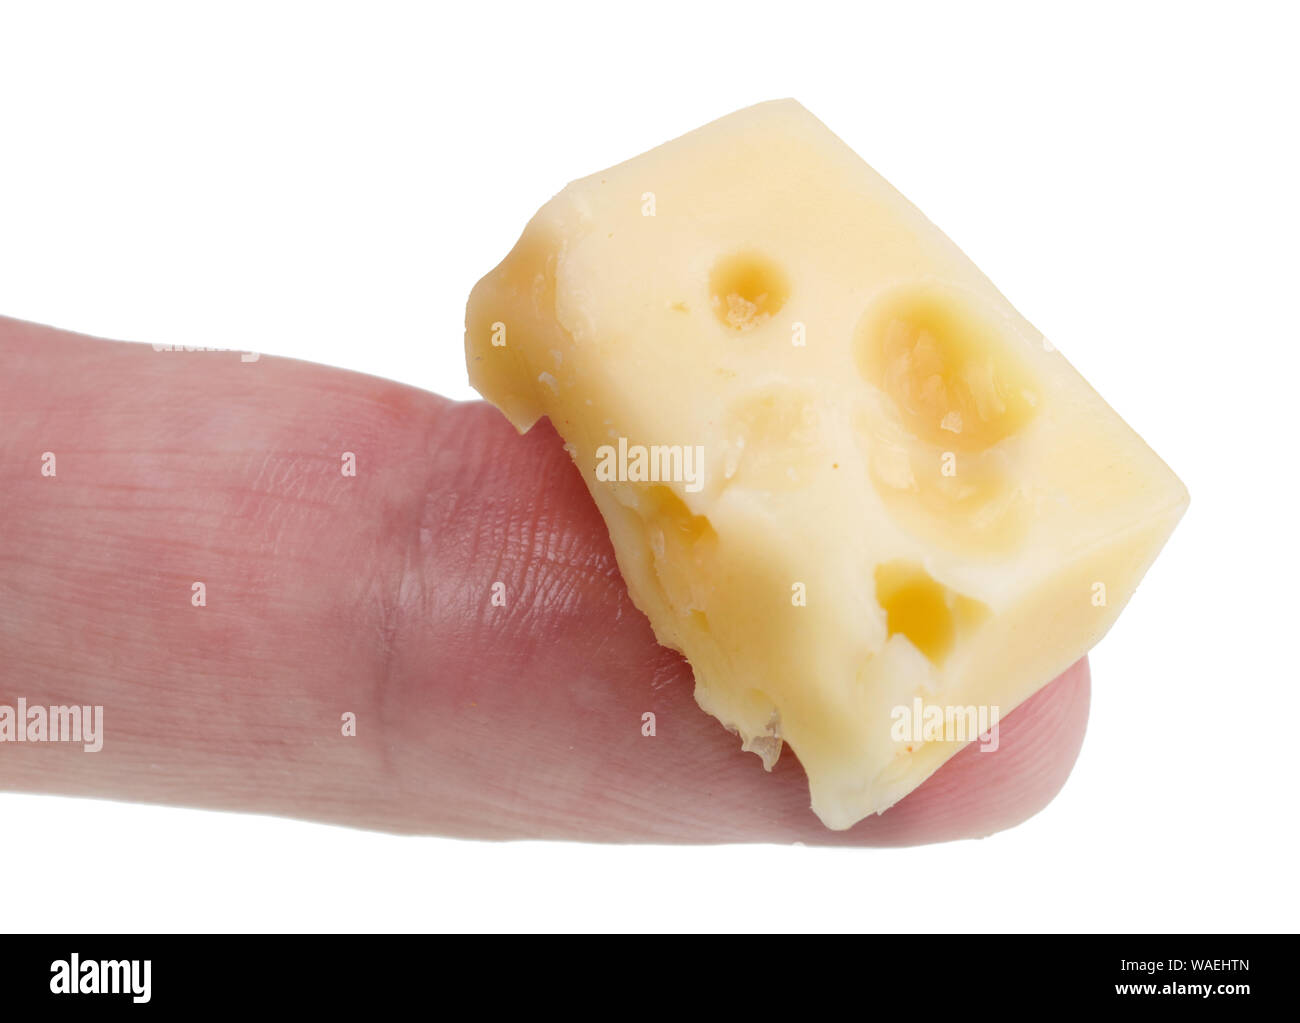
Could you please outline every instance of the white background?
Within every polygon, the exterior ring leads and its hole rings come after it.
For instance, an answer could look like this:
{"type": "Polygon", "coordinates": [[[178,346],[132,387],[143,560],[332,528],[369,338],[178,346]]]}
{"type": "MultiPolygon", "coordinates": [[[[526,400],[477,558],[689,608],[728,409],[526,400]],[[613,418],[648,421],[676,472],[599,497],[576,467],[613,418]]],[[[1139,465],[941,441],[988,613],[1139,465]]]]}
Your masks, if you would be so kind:
{"type": "Polygon", "coordinates": [[[95,334],[147,342],[257,349],[376,373],[456,397],[471,397],[462,362],[463,305],[471,285],[503,256],[534,209],[565,184],[753,101],[798,97],[946,231],[1180,474],[1192,493],[1192,508],[1117,626],[1093,654],[1094,698],[1089,734],[1074,774],[1057,801],[1029,823],[984,841],[893,851],[766,847],[674,848],[472,843],[395,837],[266,818],[0,794],[1,925],[10,929],[1179,929],[1296,929],[1297,562],[1296,545],[1298,204],[1296,22],[1282,5],[1021,5],[707,4],[679,4],[7,4],[0,7],[0,312],[95,334]]]}

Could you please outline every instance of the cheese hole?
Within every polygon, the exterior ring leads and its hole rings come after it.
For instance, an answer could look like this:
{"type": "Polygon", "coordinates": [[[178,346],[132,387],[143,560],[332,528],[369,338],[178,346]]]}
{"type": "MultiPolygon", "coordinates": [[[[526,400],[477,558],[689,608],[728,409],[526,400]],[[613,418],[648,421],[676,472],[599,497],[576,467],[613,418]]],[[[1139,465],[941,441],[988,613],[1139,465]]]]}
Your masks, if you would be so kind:
{"type": "Polygon", "coordinates": [[[960,632],[979,621],[986,613],[983,605],[950,590],[933,579],[918,566],[908,561],[893,561],[878,566],[875,573],[876,598],[886,615],[888,636],[902,635],[932,663],[939,665],[949,656],[960,632]]]}
{"type": "Polygon", "coordinates": [[[721,259],[713,266],[709,281],[711,306],[720,323],[731,329],[742,332],[751,330],[770,319],[784,306],[789,294],[788,280],[780,267],[767,257],[755,252],[739,252],[721,259]]]}
{"type": "Polygon", "coordinates": [[[954,451],[981,451],[1018,432],[1033,415],[1039,400],[1029,372],[1009,348],[1000,332],[957,296],[927,288],[892,297],[868,312],[859,326],[856,341],[858,365],[865,379],[893,399],[907,428],[924,441],[954,451]]]}
{"type": "Polygon", "coordinates": [[[643,514],[652,525],[664,534],[667,543],[690,549],[716,540],[716,534],[708,518],[693,514],[683,500],[667,485],[657,485],[646,489],[642,504],[643,514]]]}
{"type": "Polygon", "coordinates": [[[645,489],[640,498],[638,511],[643,521],[653,569],[665,601],[675,612],[697,627],[708,629],[707,608],[709,602],[713,562],[717,544],[717,535],[708,517],[693,514],[683,500],[668,486],[658,485],[645,489]]]}
{"type": "Polygon", "coordinates": [[[722,473],[726,484],[737,483],[761,490],[786,491],[807,486],[810,480],[810,466],[815,464],[821,445],[820,428],[815,403],[802,391],[781,386],[766,388],[748,395],[731,406],[724,421],[725,443],[722,461],[722,473]]]}
{"type": "Polygon", "coordinates": [[[921,442],[894,419],[882,416],[866,403],[853,411],[852,420],[858,444],[866,460],[871,486],[895,522],[910,535],[944,550],[980,555],[1009,551],[1022,542],[1031,518],[1032,504],[1016,473],[1013,453],[997,448],[979,452],[948,453],[921,442]]]}

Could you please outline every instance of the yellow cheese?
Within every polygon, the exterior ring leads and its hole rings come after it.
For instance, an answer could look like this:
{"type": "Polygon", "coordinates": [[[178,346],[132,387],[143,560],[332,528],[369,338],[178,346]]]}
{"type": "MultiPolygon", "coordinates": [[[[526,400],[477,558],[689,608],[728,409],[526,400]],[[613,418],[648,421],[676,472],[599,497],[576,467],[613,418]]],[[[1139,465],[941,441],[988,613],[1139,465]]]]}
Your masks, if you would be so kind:
{"type": "Polygon", "coordinates": [[[968,707],[1003,716],[1085,653],[1108,629],[1182,514],[1189,499],[1180,481],[945,236],[806,110],[791,100],[741,110],[605,172],[574,182],[539,211],[509,256],[476,286],[468,306],[466,346],[471,382],[523,432],[544,415],[557,427],[605,518],[628,589],[661,643],[685,653],[694,670],[697,701],[771,766],[787,742],[806,769],[814,812],[838,830],[898,802],[974,736],[959,730],[968,707]]]}

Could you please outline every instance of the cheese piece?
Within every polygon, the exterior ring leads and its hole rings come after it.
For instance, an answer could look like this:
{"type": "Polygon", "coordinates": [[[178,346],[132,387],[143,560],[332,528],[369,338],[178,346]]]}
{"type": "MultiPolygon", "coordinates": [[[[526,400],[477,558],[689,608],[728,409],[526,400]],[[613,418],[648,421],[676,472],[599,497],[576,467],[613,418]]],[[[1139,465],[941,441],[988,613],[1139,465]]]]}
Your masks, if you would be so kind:
{"type": "Polygon", "coordinates": [[[787,742],[806,769],[814,812],[838,830],[905,797],[997,714],[1003,716],[1083,655],[1109,628],[1188,504],[1182,483],[945,236],[799,104],[787,99],[742,110],[609,170],[572,183],[538,212],[506,259],[476,286],[468,304],[466,346],[471,383],[523,432],[546,415],[563,438],[606,522],[630,593],[663,644],[685,653],[694,670],[696,699],[771,767],[787,742]]]}

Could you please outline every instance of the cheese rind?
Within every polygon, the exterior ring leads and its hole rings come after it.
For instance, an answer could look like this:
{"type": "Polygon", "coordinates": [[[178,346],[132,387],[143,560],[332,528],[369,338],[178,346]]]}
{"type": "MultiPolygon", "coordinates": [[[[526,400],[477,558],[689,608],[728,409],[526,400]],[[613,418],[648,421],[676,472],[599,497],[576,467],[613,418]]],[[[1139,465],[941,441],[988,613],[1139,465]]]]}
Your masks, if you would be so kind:
{"type": "Polygon", "coordinates": [[[562,435],[607,523],[629,592],[663,644],[685,653],[695,673],[697,701],[771,766],[787,742],[806,768],[814,810],[829,827],[841,829],[902,799],[972,737],[899,735],[900,707],[995,708],[1002,717],[1085,653],[1108,629],[1186,508],[1187,491],[1168,468],[943,234],[795,101],[776,101],[742,110],[605,172],[574,182],[539,211],[507,258],[475,287],[467,311],[466,353],[472,384],[523,432],[546,415],[562,435]]]}

